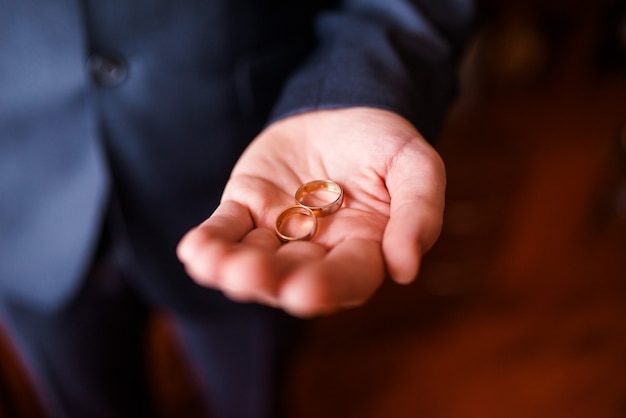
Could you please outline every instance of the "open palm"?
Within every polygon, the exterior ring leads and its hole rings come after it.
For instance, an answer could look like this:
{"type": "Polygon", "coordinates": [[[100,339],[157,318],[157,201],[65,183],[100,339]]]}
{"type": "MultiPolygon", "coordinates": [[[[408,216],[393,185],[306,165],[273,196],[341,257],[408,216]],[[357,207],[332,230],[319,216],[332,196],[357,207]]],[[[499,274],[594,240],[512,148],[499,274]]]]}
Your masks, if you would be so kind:
{"type": "Polygon", "coordinates": [[[278,307],[298,316],[318,315],[361,304],[368,300],[388,275],[399,283],[409,283],[417,274],[421,257],[434,243],[440,231],[444,200],[445,170],[438,155],[406,120],[391,112],[370,108],[346,108],[309,112],[287,118],[271,125],[252,142],[234,168],[217,210],[203,223],[189,232],[179,244],[178,255],[192,278],[202,285],[219,289],[234,300],[259,302],[278,307]],[[319,231],[312,241],[297,241],[281,244],[274,232],[275,219],[282,209],[295,204],[294,193],[301,184],[318,179],[331,179],[344,187],[345,201],[340,211],[319,219],[319,231]]]}

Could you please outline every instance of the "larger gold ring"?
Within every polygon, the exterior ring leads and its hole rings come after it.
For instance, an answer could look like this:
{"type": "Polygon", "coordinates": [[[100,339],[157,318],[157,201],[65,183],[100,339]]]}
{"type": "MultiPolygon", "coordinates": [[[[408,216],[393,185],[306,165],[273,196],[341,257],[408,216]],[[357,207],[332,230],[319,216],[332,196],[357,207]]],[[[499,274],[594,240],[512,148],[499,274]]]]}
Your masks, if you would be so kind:
{"type": "Polygon", "coordinates": [[[313,212],[309,208],[297,205],[299,206],[292,206],[285,209],[277,216],[275,227],[275,233],[282,242],[286,242],[300,240],[310,240],[315,236],[318,226],[317,218],[313,212]],[[291,235],[283,231],[283,226],[288,219],[298,215],[303,215],[311,219],[311,225],[305,233],[301,235],[291,235]]]}
{"type": "MultiPolygon", "coordinates": [[[[300,186],[295,193],[295,198],[298,205],[308,208],[317,216],[322,217],[334,213],[342,206],[344,199],[344,193],[342,187],[332,180],[316,180],[314,181],[308,182],[300,186]],[[309,202],[307,201],[307,197],[311,198],[318,191],[330,192],[337,197],[328,203],[320,204],[309,202]]],[[[319,201],[319,196],[315,198],[319,201]]]]}

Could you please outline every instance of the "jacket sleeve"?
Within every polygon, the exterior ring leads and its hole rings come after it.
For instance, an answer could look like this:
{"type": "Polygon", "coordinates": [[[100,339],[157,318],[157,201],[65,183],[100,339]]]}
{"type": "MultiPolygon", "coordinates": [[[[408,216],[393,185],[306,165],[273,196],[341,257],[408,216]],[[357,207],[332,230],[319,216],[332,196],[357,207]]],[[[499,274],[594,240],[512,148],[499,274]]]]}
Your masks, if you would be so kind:
{"type": "Polygon", "coordinates": [[[317,48],[304,64],[288,79],[273,113],[273,120],[306,111],[354,106],[370,106],[394,111],[412,122],[428,140],[432,140],[438,133],[446,110],[456,91],[456,69],[461,50],[471,28],[473,9],[471,0],[345,0],[342,5],[320,13],[316,21],[317,48]]]}

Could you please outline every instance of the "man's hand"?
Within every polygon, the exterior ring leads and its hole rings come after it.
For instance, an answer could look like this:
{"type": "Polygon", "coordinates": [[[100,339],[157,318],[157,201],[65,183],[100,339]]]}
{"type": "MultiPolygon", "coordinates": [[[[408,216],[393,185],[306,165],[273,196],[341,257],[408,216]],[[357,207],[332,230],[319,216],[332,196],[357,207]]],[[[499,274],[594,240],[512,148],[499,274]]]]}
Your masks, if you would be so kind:
{"type": "Polygon", "coordinates": [[[391,112],[370,108],[345,108],[304,113],[281,120],[268,127],[251,143],[234,168],[218,208],[207,220],[187,233],[178,246],[178,255],[191,277],[201,285],[218,289],[234,300],[258,302],[281,308],[294,315],[305,317],[329,313],[345,308],[361,305],[369,299],[388,275],[398,283],[409,283],[416,277],[422,256],[435,242],[440,232],[444,205],[445,168],[438,154],[405,119],[391,112]],[[294,192],[303,183],[319,179],[330,179],[344,187],[345,199],[343,207],[333,214],[319,219],[319,232],[312,241],[297,241],[281,244],[274,232],[276,217],[285,207],[294,205],[294,192]]]}

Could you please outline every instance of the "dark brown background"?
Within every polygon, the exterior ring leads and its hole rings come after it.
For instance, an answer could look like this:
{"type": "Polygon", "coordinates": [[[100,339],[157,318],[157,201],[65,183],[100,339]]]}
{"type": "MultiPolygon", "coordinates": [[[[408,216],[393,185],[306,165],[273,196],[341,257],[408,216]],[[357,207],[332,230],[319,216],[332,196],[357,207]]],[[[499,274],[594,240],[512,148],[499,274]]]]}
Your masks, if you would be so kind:
{"type": "MultiPolygon", "coordinates": [[[[290,369],[284,402],[290,418],[402,418],[531,417],[535,418],[624,417],[626,413],[626,17],[623,1],[480,1],[480,26],[463,62],[461,93],[448,119],[439,147],[447,164],[449,185],[443,236],[426,258],[419,280],[408,288],[387,283],[367,306],[327,318],[310,321],[290,369]]],[[[193,417],[198,396],[188,384],[165,321],[155,317],[148,358],[155,373],[150,377],[164,417],[193,417]]],[[[38,407],[5,339],[0,341],[0,417],[39,417],[38,407]]]]}

